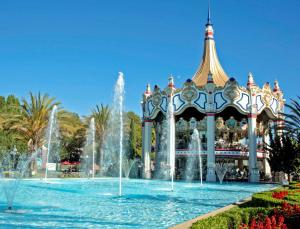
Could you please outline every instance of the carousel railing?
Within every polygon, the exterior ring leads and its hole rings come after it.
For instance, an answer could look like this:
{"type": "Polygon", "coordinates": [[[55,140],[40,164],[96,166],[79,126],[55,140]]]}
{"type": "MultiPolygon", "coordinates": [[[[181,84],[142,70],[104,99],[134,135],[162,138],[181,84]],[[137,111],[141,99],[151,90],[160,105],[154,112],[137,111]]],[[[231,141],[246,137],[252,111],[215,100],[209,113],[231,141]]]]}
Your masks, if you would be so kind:
{"type": "MultiPolygon", "coordinates": [[[[248,149],[244,149],[228,148],[216,148],[215,151],[215,155],[217,156],[242,157],[246,158],[249,157],[249,153],[248,149]]],[[[199,154],[198,150],[190,149],[176,149],[176,155],[179,156],[196,156],[199,154]]],[[[266,158],[267,154],[267,153],[260,149],[258,150],[257,151],[257,157],[260,158],[266,158]]],[[[201,155],[205,156],[207,155],[207,151],[206,150],[202,150],[201,153],[201,155]]]]}

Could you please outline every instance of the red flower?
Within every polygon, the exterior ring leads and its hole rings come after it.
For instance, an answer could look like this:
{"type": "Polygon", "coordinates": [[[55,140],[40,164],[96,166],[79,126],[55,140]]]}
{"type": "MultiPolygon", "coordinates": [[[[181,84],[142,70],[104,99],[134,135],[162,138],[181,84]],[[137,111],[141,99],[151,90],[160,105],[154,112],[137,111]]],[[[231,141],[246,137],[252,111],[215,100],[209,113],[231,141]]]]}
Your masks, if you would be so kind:
{"type": "Polygon", "coordinates": [[[263,222],[259,221],[257,225],[257,229],[264,229],[264,225],[263,222]]]}
{"type": "Polygon", "coordinates": [[[288,195],[288,191],[281,191],[277,192],[273,192],[272,194],[272,197],[276,199],[282,199],[288,195]]]}
{"type": "MultiPolygon", "coordinates": [[[[272,225],[272,229],[276,229],[276,224],[277,226],[276,221],[276,217],[274,215],[271,217],[272,225]]],[[[276,208],[276,210],[277,210],[277,209],[276,208]]]]}
{"type": "Polygon", "coordinates": [[[278,226],[281,227],[283,225],[284,221],[284,217],[283,216],[279,216],[278,222],[278,226]]]}
{"type": "Polygon", "coordinates": [[[254,218],[253,218],[250,224],[250,228],[248,229],[256,229],[256,222],[254,218]]]}
{"type": "Polygon", "coordinates": [[[243,224],[239,226],[239,229],[247,229],[248,227],[248,225],[247,224],[243,224]]]}
{"type": "Polygon", "coordinates": [[[265,229],[272,229],[272,223],[270,218],[268,217],[266,217],[265,222],[265,229]]]}
{"type": "Polygon", "coordinates": [[[251,219],[249,225],[243,224],[238,228],[241,229],[287,229],[287,226],[300,225],[300,206],[298,205],[291,205],[288,203],[284,201],[281,206],[282,207],[275,208],[273,209],[273,213],[266,215],[259,213],[256,217],[251,219]]]}

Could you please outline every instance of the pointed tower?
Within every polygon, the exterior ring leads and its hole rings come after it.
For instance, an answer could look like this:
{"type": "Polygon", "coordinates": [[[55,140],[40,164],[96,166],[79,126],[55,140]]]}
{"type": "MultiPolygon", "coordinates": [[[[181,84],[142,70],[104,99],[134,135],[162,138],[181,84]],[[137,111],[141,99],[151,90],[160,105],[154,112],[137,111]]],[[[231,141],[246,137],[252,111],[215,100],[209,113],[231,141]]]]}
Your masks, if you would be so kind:
{"type": "Polygon", "coordinates": [[[204,52],[203,51],[202,63],[193,77],[193,80],[197,86],[202,86],[206,84],[208,80],[208,76],[210,72],[213,78],[213,82],[218,86],[224,86],[226,82],[227,82],[229,78],[223,69],[219,61],[216,50],[216,45],[215,47],[213,24],[211,23],[210,10],[210,5],[208,8],[208,15],[206,27],[205,31],[204,52]]]}

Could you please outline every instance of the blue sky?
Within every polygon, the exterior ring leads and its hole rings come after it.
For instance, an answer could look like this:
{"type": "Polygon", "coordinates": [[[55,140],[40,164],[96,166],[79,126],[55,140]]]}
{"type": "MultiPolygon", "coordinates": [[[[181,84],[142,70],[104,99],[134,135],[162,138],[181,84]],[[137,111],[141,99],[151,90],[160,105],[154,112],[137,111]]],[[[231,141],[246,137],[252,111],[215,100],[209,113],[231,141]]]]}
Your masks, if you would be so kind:
{"type": "MultiPolygon", "coordinates": [[[[54,0],[50,1],[30,0],[0,1],[0,95],[15,94],[20,97],[26,97],[29,92],[46,92],[60,100],[66,109],[86,115],[95,104],[108,103],[112,100],[112,88],[119,71],[124,72],[126,83],[126,109],[140,113],[140,101],[147,82],[165,87],[169,74],[175,75],[175,84],[180,87],[187,78],[191,78],[199,65],[203,49],[204,27],[207,15],[207,0],[73,0],[54,0]]],[[[212,2],[212,19],[219,58],[227,74],[234,77],[242,84],[246,84],[248,71],[253,72],[256,81],[260,86],[267,81],[273,84],[274,79],[278,79],[287,99],[300,95],[299,90],[300,79],[298,75],[300,71],[300,31],[299,27],[300,17],[300,1],[296,0],[217,0],[212,2]]]]}

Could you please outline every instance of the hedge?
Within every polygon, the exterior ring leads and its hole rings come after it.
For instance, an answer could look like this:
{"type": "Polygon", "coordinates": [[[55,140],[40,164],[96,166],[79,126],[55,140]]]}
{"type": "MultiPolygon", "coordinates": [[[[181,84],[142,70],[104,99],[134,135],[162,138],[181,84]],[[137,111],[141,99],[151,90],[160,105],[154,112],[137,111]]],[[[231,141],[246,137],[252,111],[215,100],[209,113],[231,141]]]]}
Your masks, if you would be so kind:
{"type": "Polygon", "coordinates": [[[282,200],[276,199],[271,196],[274,191],[278,192],[279,191],[288,190],[283,188],[279,188],[275,190],[262,192],[254,194],[251,201],[219,214],[199,221],[192,225],[192,229],[229,229],[233,229],[238,228],[243,223],[248,224],[250,219],[255,216],[261,213],[266,215],[275,207],[281,205],[284,201],[290,204],[300,204],[300,183],[296,183],[292,182],[289,187],[289,195],[282,200]]]}
{"type": "Polygon", "coordinates": [[[271,210],[271,208],[258,208],[248,207],[244,208],[234,207],[234,208],[225,212],[219,214],[215,216],[204,219],[197,222],[192,225],[192,229],[228,229],[226,228],[234,229],[238,229],[240,224],[244,223],[248,224],[250,219],[260,213],[264,214],[268,214],[271,210]]]}

